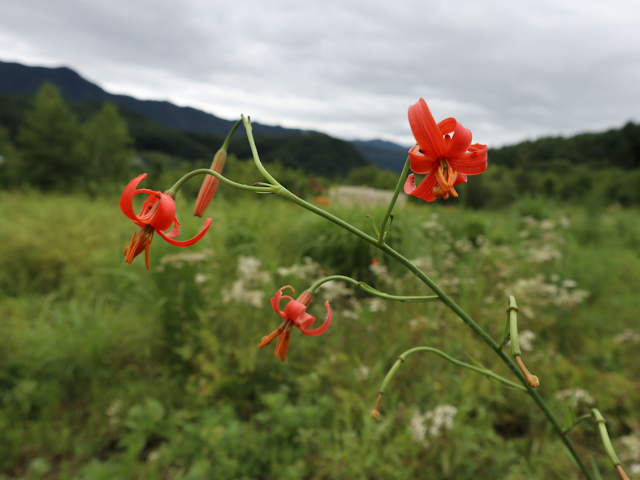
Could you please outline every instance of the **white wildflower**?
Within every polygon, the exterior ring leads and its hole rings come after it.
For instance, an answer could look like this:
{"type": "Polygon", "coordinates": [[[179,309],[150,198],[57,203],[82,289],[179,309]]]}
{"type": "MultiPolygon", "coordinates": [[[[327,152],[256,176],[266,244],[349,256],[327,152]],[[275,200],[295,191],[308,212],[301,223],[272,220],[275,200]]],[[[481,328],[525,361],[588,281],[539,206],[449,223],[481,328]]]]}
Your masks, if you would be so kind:
{"type": "Polygon", "coordinates": [[[422,257],[411,260],[412,263],[421,270],[427,272],[432,272],[434,267],[433,262],[433,258],[430,256],[424,256],[426,257],[422,257]]]}
{"type": "Polygon", "coordinates": [[[312,260],[310,257],[306,256],[302,259],[304,263],[300,264],[293,265],[290,267],[281,267],[276,270],[276,274],[283,276],[294,276],[304,280],[305,279],[315,276],[320,270],[320,265],[312,260]]]}
{"type": "Polygon", "coordinates": [[[346,282],[341,282],[332,280],[321,285],[318,289],[322,291],[323,298],[331,302],[339,299],[349,297],[353,295],[354,291],[346,286],[346,282]]]}
{"type": "Polygon", "coordinates": [[[621,460],[627,462],[627,461],[632,462],[630,461],[640,462],[640,438],[636,435],[627,435],[619,438],[619,442],[623,444],[624,448],[624,451],[621,451],[619,456],[621,460]]]}
{"type": "Polygon", "coordinates": [[[378,298],[373,298],[367,301],[370,313],[371,312],[382,312],[386,311],[387,307],[386,304],[382,299],[378,298]]]}
{"type": "Polygon", "coordinates": [[[561,285],[566,288],[575,288],[579,285],[578,284],[575,280],[568,279],[561,281],[561,285]]]}
{"type": "Polygon", "coordinates": [[[176,268],[182,268],[186,264],[192,264],[204,262],[214,256],[214,251],[210,249],[206,249],[199,252],[187,251],[162,257],[160,261],[161,266],[170,266],[176,268]]]}
{"type": "Polygon", "coordinates": [[[363,381],[367,379],[369,377],[370,371],[369,367],[363,365],[358,368],[354,370],[353,369],[353,374],[355,377],[357,381],[363,381]]]}
{"type": "Polygon", "coordinates": [[[554,229],[556,225],[555,222],[554,222],[550,220],[543,220],[540,224],[540,228],[543,230],[552,230],[554,229]]]}
{"type": "Polygon", "coordinates": [[[535,263],[544,263],[549,262],[552,260],[561,258],[561,252],[551,244],[544,244],[537,247],[531,247],[526,251],[529,260],[535,263]]]}
{"type": "Polygon", "coordinates": [[[595,405],[595,401],[587,391],[583,389],[579,388],[573,389],[566,389],[559,391],[554,394],[554,398],[561,401],[572,400],[572,407],[577,407],[578,403],[583,402],[590,406],[595,405]]]}
{"type": "Polygon", "coordinates": [[[208,275],[202,273],[198,273],[195,277],[195,283],[199,284],[203,283],[207,281],[209,277],[208,275]]]}
{"type": "Polygon", "coordinates": [[[113,425],[117,424],[120,421],[119,414],[122,408],[122,401],[118,399],[112,401],[106,410],[106,414],[109,418],[109,423],[113,425]]]}
{"type": "Polygon", "coordinates": [[[160,456],[160,452],[157,450],[153,450],[155,451],[150,452],[146,459],[147,463],[152,463],[158,460],[160,456]]]}
{"type": "Polygon", "coordinates": [[[393,279],[389,273],[389,269],[385,266],[378,263],[371,263],[369,267],[378,280],[386,284],[391,283],[393,279]]]}
{"type": "Polygon", "coordinates": [[[239,279],[232,283],[231,289],[222,289],[221,291],[224,304],[225,303],[236,302],[250,305],[256,308],[260,308],[263,306],[265,294],[262,290],[251,290],[246,288],[243,279],[239,279]]]}
{"type": "Polygon", "coordinates": [[[239,256],[238,261],[238,271],[241,276],[248,277],[255,275],[259,270],[259,269],[262,264],[260,260],[255,257],[249,256],[239,256]]]}
{"type": "Polygon", "coordinates": [[[558,221],[559,225],[564,229],[568,229],[570,225],[570,221],[568,217],[563,216],[558,219],[558,221]]]}
{"type": "Polygon", "coordinates": [[[614,337],[614,338],[617,343],[623,343],[627,342],[634,343],[640,341],[640,335],[632,329],[627,328],[622,332],[614,337]]]}
{"type": "Polygon", "coordinates": [[[418,410],[415,410],[413,413],[409,423],[408,428],[412,435],[414,441],[420,443],[426,443],[425,436],[426,436],[427,428],[424,422],[424,416],[420,414],[418,410]]]}
{"type": "MultiPolygon", "coordinates": [[[[527,353],[533,349],[532,342],[536,337],[535,333],[530,330],[525,330],[518,333],[518,342],[522,351],[527,353]]],[[[510,339],[507,345],[511,344],[510,339]]]]}
{"type": "Polygon", "coordinates": [[[431,438],[437,438],[441,436],[444,430],[451,430],[453,427],[453,421],[458,409],[450,405],[438,405],[432,410],[428,411],[422,415],[417,410],[413,412],[408,428],[412,434],[414,441],[424,443],[427,432],[431,438]]]}

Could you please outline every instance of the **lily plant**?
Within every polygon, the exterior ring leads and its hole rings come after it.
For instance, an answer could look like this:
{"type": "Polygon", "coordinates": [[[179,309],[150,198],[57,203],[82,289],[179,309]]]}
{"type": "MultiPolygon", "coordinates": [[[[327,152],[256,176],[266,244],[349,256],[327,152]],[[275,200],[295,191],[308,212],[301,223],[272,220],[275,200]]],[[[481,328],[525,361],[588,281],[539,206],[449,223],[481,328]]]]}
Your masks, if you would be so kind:
{"type": "Polygon", "coordinates": [[[262,164],[253,136],[250,118],[242,116],[235,124],[214,159],[210,169],[197,169],[180,178],[169,190],[162,192],[136,188],[146,175],[142,174],[131,181],[124,190],[120,203],[121,211],[140,228],[124,251],[126,263],[130,263],[144,250],[147,270],[149,266],[149,246],[156,231],[165,241],[179,247],[187,247],[199,241],[207,232],[212,220],[207,218],[201,231],[194,238],[184,241],[174,240],[180,234],[175,202],[176,193],[187,180],[199,175],[206,175],[193,212],[197,216],[202,216],[213,198],[219,182],[253,193],[278,195],[322,217],[372,245],[404,266],[431,291],[427,296],[401,296],[388,294],[350,277],[334,275],[319,279],[295,299],[282,292],[293,287],[285,286],[278,290],[271,300],[272,309],[283,320],[272,333],[263,337],[258,346],[262,348],[278,338],[274,355],[285,361],[293,326],[309,337],[323,335],[331,325],[332,310],[326,301],[327,317],[321,326],[310,329],[316,319],[306,312],[318,287],[331,280],[341,280],[358,287],[368,294],[390,301],[409,302],[440,302],[452,311],[493,350],[512,372],[513,379],[505,378],[480,365],[463,362],[433,347],[421,346],[410,348],[399,356],[382,382],[371,417],[378,418],[381,402],[395,375],[409,357],[417,353],[429,353],[437,355],[457,366],[478,373],[529,396],[538,407],[564,445],[566,450],[586,479],[595,480],[602,478],[595,464],[588,469],[566,433],[586,419],[597,423],[606,454],[622,479],[628,479],[612,446],[603,417],[596,408],[578,418],[571,412],[569,424],[561,425],[537,390],[541,380],[529,372],[523,361],[518,339],[517,306],[515,297],[509,297],[506,310],[507,318],[503,335],[496,339],[491,336],[426,274],[399,252],[385,243],[397,198],[403,192],[429,202],[458,196],[455,186],[468,181],[468,177],[483,173],[487,167],[487,145],[472,144],[472,132],[452,117],[436,123],[425,101],[421,99],[408,110],[409,124],[417,144],[411,148],[389,205],[379,227],[373,221],[374,237],[336,216],[296,196],[273,177],[262,164]],[[251,185],[238,184],[222,175],[229,142],[241,122],[245,129],[255,165],[266,181],[251,185]],[[132,205],[133,195],[148,195],[139,214],[135,214],[132,205]],[[415,174],[427,174],[421,182],[416,184],[415,174]],[[280,302],[284,299],[289,300],[282,311],[280,302]],[[506,349],[510,341],[510,352],[506,349]]]}

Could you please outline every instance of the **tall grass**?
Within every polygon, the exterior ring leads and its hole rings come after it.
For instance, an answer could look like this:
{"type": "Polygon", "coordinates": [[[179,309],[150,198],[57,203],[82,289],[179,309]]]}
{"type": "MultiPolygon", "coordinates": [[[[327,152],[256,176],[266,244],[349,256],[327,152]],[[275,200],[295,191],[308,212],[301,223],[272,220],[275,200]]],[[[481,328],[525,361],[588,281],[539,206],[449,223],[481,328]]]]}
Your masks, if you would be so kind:
{"type": "MultiPolygon", "coordinates": [[[[319,275],[338,273],[353,275],[393,294],[429,294],[401,268],[331,224],[276,198],[217,198],[209,211],[215,222],[205,239],[190,249],[176,249],[156,237],[151,247],[151,270],[146,272],[142,258],[127,266],[121,253],[134,227],[119,211],[116,200],[26,194],[0,197],[0,319],[0,470],[5,478],[104,479],[108,478],[325,479],[479,478],[528,479],[581,478],[531,402],[522,395],[427,355],[412,357],[390,385],[377,423],[368,418],[381,380],[398,354],[415,345],[431,345],[463,360],[468,356],[500,374],[510,375],[468,329],[438,304],[379,304],[359,292],[332,287],[318,290],[311,312],[324,319],[324,299],[330,297],[335,319],[326,335],[314,338],[294,333],[286,363],[272,356],[272,345],[259,350],[256,344],[279,324],[267,300],[286,283],[302,291],[319,275]],[[442,426],[438,436],[416,430],[421,415],[443,404],[458,408],[451,429],[442,426]],[[369,268],[374,257],[380,268],[369,268]]],[[[562,418],[566,403],[576,399],[565,388],[581,388],[597,402],[626,463],[640,463],[626,448],[640,433],[637,348],[640,274],[640,215],[634,210],[562,207],[537,200],[525,200],[506,211],[486,212],[427,206],[398,210],[388,242],[424,268],[496,339],[504,328],[506,295],[516,293],[521,310],[519,326],[536,334],[526,357],[529,368],[541,378],[540,392],[562,418]]],[[[605,478],[615,478],[598,441],[596,427],[587,423],[571,435],[584,456],[594,455],[605,478]]],[[[364,231],[371,229],[367,214],[378,220],[384,211],[335,210],[364,231]]],[[[182,235],[189,238],[203,222],[190,216],[190,206],[181,204],[182,235]]]]}

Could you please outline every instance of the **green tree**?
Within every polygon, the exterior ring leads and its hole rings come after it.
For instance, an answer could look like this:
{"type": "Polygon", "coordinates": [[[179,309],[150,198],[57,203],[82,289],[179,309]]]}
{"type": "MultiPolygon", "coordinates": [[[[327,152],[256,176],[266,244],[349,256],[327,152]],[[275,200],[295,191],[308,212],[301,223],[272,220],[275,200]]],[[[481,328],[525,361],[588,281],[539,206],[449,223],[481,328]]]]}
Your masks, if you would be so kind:
{"type": "Polygon", "coordinates": [[[7,131],[0,124],[0,187],[7,188],[15,185],[18,179],[18,172],[17,170],[19,166],[17,153],[15,149],[8,139],[7,131]]]}
{"type": "Polygon", "coordinates": [[[22,151],[22,179],[43,190],[60,189],[67,189],[73,186],[84,173],[82,165],[76,153],[78,126],[76,118],[67,107],[55,86],[45,82],[34,99],[33,109],[25,117],[24,124],[20,127],[18,135],[18,143],[22,151]]]}
{"type": "Polygon", "coordinates": [[[100,111],[86,123],[80,127],[80,140],[78,148],[78,154],[85,166],[85,171],[90,185],[97,182],[126,180],[128,176],[128,165],[135,152],[130,148],[133,142],[129,135],[126,122],[121,118],[115,105],[106,102],[100,111]]]}

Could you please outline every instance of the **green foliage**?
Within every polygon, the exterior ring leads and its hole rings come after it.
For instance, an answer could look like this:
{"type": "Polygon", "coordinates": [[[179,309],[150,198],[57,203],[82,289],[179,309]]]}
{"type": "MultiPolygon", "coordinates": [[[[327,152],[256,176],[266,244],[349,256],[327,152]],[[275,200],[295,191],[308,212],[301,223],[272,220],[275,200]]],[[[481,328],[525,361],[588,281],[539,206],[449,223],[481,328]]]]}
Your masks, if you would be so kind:
{"type": "Polygon", "coordinates": [[[629,170],[640,167],[640,125],[629,122],[621,129],[614,129],[601,133],[581,134],[569,138],[557,137],[547,137],[532,141],[523,142],[519,144],[490,150],[490,158],[497,164],[507,166],[511,168],[524,168],[528,170],[540,170],[561,161],[574,165],[582,165],[598,169],[614,167],[629,170]]]}
{"type": "Polygon", "coordinates": [[[373,188],[394,190],[397,184],[398,176],[393,172],[382,170],[372,165],[364,167],[362,167],[352,170],[345,179],[344,184],[351,185],[355,185],[368,186],[373,188]]]}
{"type": "Polygon", "coordinates": [[[75,150],[78,133],[77,120],[65,104],[56,88],[49,83],[45,83],[34,99],[33,110],[26,115],[23,126],[19,130],[18,141],[23,154],[21,170],[23,178],[29,183],[43,190],[60,189],[69,189],[79,177],[84,176],[83,167],[75,150]]]}
{"type": "Polygon", "coordinates": [[[119,115],[116,107],[111,104],[104,104],[101,110],[80,128],[80,139],[78,147],[78,154],[83,160],[86,178],[90,181],[88,186],[92,191],[97,191],[101,184],[113,182],[123,182],[128,180],[129,168],[134,153],[130,148],[132,140],[129,136],[126,123],[119,115]]]}
{"type": "MultiPolygon", "coordinates": [[[[285,283],[301,291],[319,276],[338,272],[364,255],[357,274],[389,293],[425,294],[424,288],[394,262],[375,256],[394,280],[368,269],[371,249],[358,250],[329,223],[272,197],[253,198],[242,192],[215,198],[208,213],[215,221],[209,234],[192,249],[176,249],[156,237],[151,247],[151,272],[139,258],[131,266],[122,263],[122,251],[135,227],[119,211],[116,199],[25,194],[0,196],[0,222],[11,226],[0,239],[1,296],[0,379],[0,474],[8,478],[106,479],[111,478],[294,478],[450,478],[563,479],[580,477],[530,400],[516,392],[498,387],[480,375],[456,369],[440,359],[416,355],[405,364],[387,390],[377,423],[368,418],[383,376],[401,352],[416,345],[432,345],[464,361],[465,353],[502,376],[510,375],[460,322],[439,304],[387,304],[382,311],[359,292],[331,298],[334,317],[330,330],[322,337],[307,337],[294,330],[286,364],[272,356],[273,344],[260,351],[256,343],[280,323],[267,301],[285,283]],[[450,429],[416,442],[410,429],[416,410],[422,415],[445,403],[459,408],[450,429]],[[254,270],[237,268],[242,255],[255,255],[254,270]]],[[[524,353],[527,366],[541,378],[540,392],[561,417],[566,406],[553,395],[571,386],[585,389],[599,403],[619,454],[626,452],[621,435],[636,435],[639,367],[636,357],[640,234],[639,211],[617,208],[597,214],[583,207],[566,208],[534,197],[500,212],[410,207],[397,211],[388,242],[414,260],[497,338],[504,328],[506,292],[515,293],[520,309],[519,328],[534,331],[533,349],[524,353]]],[[[572,437],[583,455],[594,454],[602,471],[611,474],[594,426],[585,421],[572,437]]],[[[197,232],[203,220],[191,217],[191,203],[179,196],[179,215],[185,237],[197,232]]],[[[368,230],[367,213],[379,220],[383,209],[332,212],[368,230]]],[[[324,301],[331,292],[322,288],[317,291],[311,313],[324,319],[324,301]]],[[[579,402],[577,415],[588,406],[579,402]]]]}

